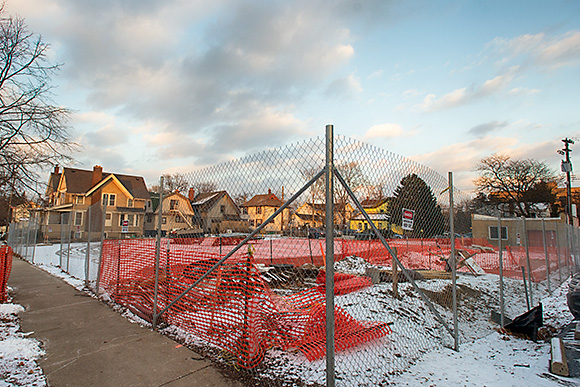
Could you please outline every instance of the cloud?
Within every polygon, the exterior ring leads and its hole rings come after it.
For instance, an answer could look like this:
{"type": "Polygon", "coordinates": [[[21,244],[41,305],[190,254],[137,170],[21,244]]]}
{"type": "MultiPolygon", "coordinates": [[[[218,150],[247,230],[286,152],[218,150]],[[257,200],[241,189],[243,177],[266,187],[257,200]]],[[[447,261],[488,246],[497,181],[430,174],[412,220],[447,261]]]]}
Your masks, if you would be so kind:
{"type": "Polygon", "coordinates": [[[468,130],[468,134],[474,135],[479,138],[486,136],[491,132],[505,127],[509,124],[505,121],[492,121],[487,123],[486,123],[475,126],[468,130]]]}
{"type": "Polygon", "coordinates": [[[399,124],[389,123],[384,124],[375,125],[368,129],[363,137],[363,141],[366,141],[377,138],[388,138],[399,137],[405,134],[403,128],[399,124]]]}
{"type": "MultiPolygon", "coordinates": [[[[49,23],[30,9],[45,3],[36,0],[27,0],[25,5],[16,5],[11,8],[28,12],[27,21],[42,26],[43,36],[51,43],[57,58],[67,58],[59,77],[65,88],[83,87],[89,109],[118,115],[139,125],[156,121],[158,128],[180,135],[182,139],[203,137],[207,146],[198,150],[209,152],[208,157],[218,157],[213,152],[228,152],[228,145],[237,150],[244,146],[254,149],[254,144],[265,146],[279,144],[283,137],[288,141],[303,130],[304,124],[294,117],[293,109],[305,101],[309,94],[329,92],[342,97],[355,95],[363,91],[359,79],[353,75],[342,76],[337,71],[355,56],[354,39],[347,25],[376,23],[385,13],[376,11],[385,7],[381,1],[371,1],[364,4],[348,0],[335,5],[324,1],[249,1],[241,3],[230,0],[204,1],[169,0],[161,2],[151,0],[119,2],[111,0],[96,2],[85,0],[53,0],[48,12],[52,19],[49,23]],[[247,135],[239,138],[223,134],[239,129],[247,135]],[[275,136],[272,128],[283,128],[275,136]]],[[[105,131],[98,122],[89,137],[96,141],[105,131]]],[[[177,149],[171,156],[183,155],[185,151],[177,149]]],[[[161,157],[166,154],[165,148],[157,147],[161,157]]]]}
{"type": "Polygon", "coordinates": [[[521,87],[517,87],[512,89],[508,92],[510,95],[531,95],[535,94],[540,93],[540,90],[535,88],[533,89],[521,87]]]}
{"type": "Polygon", "coordinates": [[[556,36],[549,36],[544,33],[522,35],[512,39],[495,38],[487,47],[495,50],[504,55],[502,62],[517,60],[516,59],[541,67],[551,69],[555,69],[568,66],[578,66],[580,63],[580,31],[570,31],[564,34],[556,36]]]}
{"type": "Polygon", "coordinates": [[[363,89],[358,79],[352,75],[351,75],[334,80],[331,84],[330,84],[325,92],[326,96],[334,98],[339,98],[343,97],[348,98],[360,93],[364,90],[363,89]]]}
{"type": "Polygon", "coordinates": [[[456,89],[440,97],[435,94],[429,94],[425,96],[422,103],[419,108],[424,111],[429,112],[447,109],[472,102],[477,99],[488,96],[501,91],[507,87],[513,79],[513,75],[518,67],[512,67],[505,73],[485,81],[480,85],[473,86],[468,88],[467,87],[456,89]]]}

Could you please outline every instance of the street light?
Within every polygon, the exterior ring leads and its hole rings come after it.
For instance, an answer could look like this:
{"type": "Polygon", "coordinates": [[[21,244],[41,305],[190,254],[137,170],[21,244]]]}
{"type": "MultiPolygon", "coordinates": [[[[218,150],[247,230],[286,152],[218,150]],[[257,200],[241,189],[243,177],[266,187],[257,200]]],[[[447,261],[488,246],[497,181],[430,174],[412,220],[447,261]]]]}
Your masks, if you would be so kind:
{"type": "Polygon", "coordinates": [[[565,144],[564,149],[558,150],[558,154],[565,156],[565,160],[562,160],[561,165],[561,171],[566,173],[567,181],[567,206],[566,210],[568,219],[568,224],[572,225],[573,223],[572,211],[571,190],[571,179],[572,165],[569,156],[570,152],[572,151],[569,147],[570,144],[574,144],[573,140],[566,138],[561,141],[565,144]]]}

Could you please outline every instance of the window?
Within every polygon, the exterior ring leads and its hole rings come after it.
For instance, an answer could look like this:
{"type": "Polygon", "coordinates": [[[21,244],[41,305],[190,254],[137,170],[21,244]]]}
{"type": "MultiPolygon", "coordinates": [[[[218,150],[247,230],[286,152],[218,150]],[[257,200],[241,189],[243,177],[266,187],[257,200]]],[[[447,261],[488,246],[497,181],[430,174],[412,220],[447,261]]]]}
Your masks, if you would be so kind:
{"type": "Polygon", "coordinates": [[[81,195],[77,196],[76,197],[76,204],[84,204],[84,196],[79,196],[81,195]]]}
{"type": "Polygon", "coordinates": [[[178,223],[185,223],[184,219],[183,218],[183,217],[178,214],[175,217],[175,222],[178,223]]]}
{"type": "MultiPolygon", "coordinates": [[[[489,239],[492,240],[497,240],[498,238],[498,227],[496,226],[489,226],[489,239]]],[[[508,239],[508,235],[507,228],[506,226],[502,226],[501,229],[501,238],[502,240],[506,240],[508,239]]]]}
{"type": "Polygon", "coordinates": [[[166,217],[162,217],[162,224],[166,224],[166,217]]]}
{"type": "Polygon", "coordinates": [[[243,207],[242,212],[245,216],[246,215],[248,214],[248,210],[247,207],[243,207]]]}
{"type": "Polygon", "coordinates": [[[105,220],[105,226],[111,226],[112,224],[112,214],[110,213],[106,213],[105,220]]]}
{"type": "Polygon", "coordinates": [[[83,213],[79,211],[75,213],[75,220],[74,225],[79,226],[83,225],[82,224],[83,217],[83,213]]]}
{"type": "Polygon", "coordinates": [[[224,214],[225,212],[225,205],[220,205],[220,213],[224,214]]]}
{"type": "Polygon", "coordinates": [[[115,206],[115,202],[116,196],[115,194],[109,194],[109,206],[115,206]]]}
{"type": "Polygon", "coordinates": [[[119,226],[123,226],[123,222],[125,219],[127,215],[125,214],[120,214],[119,219],[119,226]]]}
{"type": "Polygon", "coordinates": [[[146,222],[148,223],[152,223],[153,221],[153,215],[149,214],[146,217],[146,222]]]}
{"type": "Polygon", "coordinates": [[[108,204],[108,194],[102,194],[102,204],[103,206],[107,206],[108,204]]]}
{"type": "Polygon", "coordinates": [[[132,208],[134,205],[133,199],[128,199],[127,203],[127,207],[132,208]]]}
{"type": "Polygon", "coordinates": [[[178,205],[178,200],[170,200],[170,210],[174,210],[177,209],[178,205]]]}
{"type": "Polygon", "coordinates": [[[134,228],[135,224],[135,218],[136,218],[134,214],[129,214],[128,217],[128,224],[129,226],[133,226],[134,228]]]}
{"type": "Polygon", "coordinates": [[[262,212],[262,208],[263,207],[260,206],[256,207],[256,212],[257,214],[261,214],[262,212]]]}

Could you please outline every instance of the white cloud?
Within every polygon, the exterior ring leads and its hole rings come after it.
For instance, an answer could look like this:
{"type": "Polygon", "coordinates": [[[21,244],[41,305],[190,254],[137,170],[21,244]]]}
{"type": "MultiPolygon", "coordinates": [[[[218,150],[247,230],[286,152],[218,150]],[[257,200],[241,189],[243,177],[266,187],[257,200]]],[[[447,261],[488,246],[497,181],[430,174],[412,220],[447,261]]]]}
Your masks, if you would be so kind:
{"type": "Polygon", "coordinates": [[[551,68],[553,69],[565,66],[578,66],[580,63],[580,31],[570,31],[566,33],[558,36],[549,36],[545,33],[541,33],[533,35],[528,34],[519,36],[512,39],[506,39],[496,38],[487,46],[491,48],[497,48],[501,53],[507,56],[501,60],[504,62],[514,60],[519,57],[541,67],[551,68]]]}
{"type": "Polygon", "coordinates": [[[404,133],[403,129],[399,124],[389,123],[375,125],[369,128],[363,137],[363,140],[367,141],[372,139],[381,138],[388,138],[399,137],[405,134],[404,133]]]}

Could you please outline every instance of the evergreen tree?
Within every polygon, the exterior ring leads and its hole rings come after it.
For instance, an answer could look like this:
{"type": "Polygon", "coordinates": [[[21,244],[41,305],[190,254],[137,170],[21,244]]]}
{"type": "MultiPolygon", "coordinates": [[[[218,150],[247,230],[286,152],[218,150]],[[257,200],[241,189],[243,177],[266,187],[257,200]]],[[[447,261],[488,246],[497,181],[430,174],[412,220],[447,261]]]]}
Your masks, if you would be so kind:
{"type": "Polygon", "coordinates": [[[445,228],[445,222],[442,210],[437,201],[430,187],[420,178],[415,174],[409,174],[402,179],[399,186],[394,190],[394,197],[389,208],[390,222],[400,226],[402,225],[402,212],[403,208],[415,211],[414,215],[413,234],[418,237],[431,237],[444,232],[445,228]]]}

